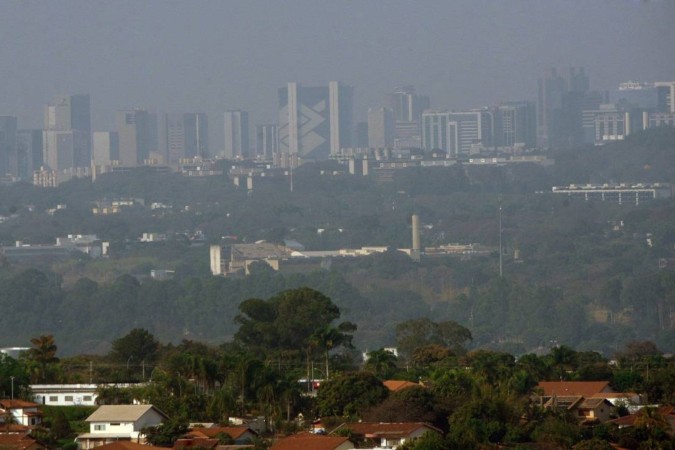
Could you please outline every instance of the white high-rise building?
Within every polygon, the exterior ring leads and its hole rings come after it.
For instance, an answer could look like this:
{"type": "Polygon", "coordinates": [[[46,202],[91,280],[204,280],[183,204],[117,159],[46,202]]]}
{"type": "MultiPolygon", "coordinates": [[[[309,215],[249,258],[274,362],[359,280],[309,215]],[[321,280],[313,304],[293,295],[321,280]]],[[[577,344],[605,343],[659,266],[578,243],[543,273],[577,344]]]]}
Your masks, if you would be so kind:
{"type": "Polygon", "coordinates": [[[292,160],[326,160],[333,153],[339,153],[340,149],[351,146],[353,138],[353,87],[343,85],[335,81],[330,81],[328,86],[310,87],[305,87],[293,82],[284,87],[279,89],[279,150],[281,154],[292,155],[292,160]]]}

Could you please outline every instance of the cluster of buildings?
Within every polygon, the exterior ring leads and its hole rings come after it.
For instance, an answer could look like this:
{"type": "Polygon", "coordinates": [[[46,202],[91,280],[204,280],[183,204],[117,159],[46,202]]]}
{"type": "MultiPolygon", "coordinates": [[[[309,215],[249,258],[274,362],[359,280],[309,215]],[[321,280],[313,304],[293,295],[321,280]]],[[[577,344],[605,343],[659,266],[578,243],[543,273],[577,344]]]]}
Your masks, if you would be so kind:
{"type": "MultiPolygon", "coordinates": [[[[384,253],[390,250],[387,246],[366,246],[356,249],[318,250],[305,250],[304,246],[295,240],[286,240],[283,245],[262,241],[251,243],[231,243],[210,245],[210,268],[213,276],[241,276],[250,274],[252,265],[261,263],[283,273],[296,273],[309,272],[321,269],[329,269],[334,259],[341,258],[361,258],[384,253]]],[[[395,250],[407,255],[414,261],[420,261],[422,257],[458,256],[463,258],[488,255],[496,249],[478,244],[449,244],[436,247],[423,247],[422,242],[421,223],[418,214],[411,216],[412,244],[411,248],[400,248],[395,250]]]]}
{"type": "Polygon", "coordinates": [[[115,112],[115,131],[92,130],[89,94],[59,95],[44,107],[44,127],[40,129],[19,129],[16,116],[0,116],[0,182],[28,180],[39,186],[54,186],[72,177],[80,177],[144,166],[180,171],[191,176],[221,175],[223,171],[213,167],[212,158],[225,158],[232,161],[265,161],[268,167],[292,168],[308,161],[319,161],[334,158],[347,164],[350,154],[371,154],[375,151],[405,152],[413,149],[437,153],[441,159],[462,161],[481,155],[518,154],[535,149],[563,148],[584,144],[599,144],[623,139],[635,131],[662,125],[675,125],[675,81],[622,83],[613,91],[591,91],[589,79],[583,68],[573,68],[563,74],[551,68],[539,81],[536,101],[520,100],[487,107],[458,111],[433,108],[429,96],[418,94],[413,86],[403,86],[384,96],[381,105],[367,110],[367,121],[356,122],[354,111],[355,89],[334,80],[323,86],[305,86],[293,81],[278,89],[278,122],[251,127],[249,113],[243,110],[227,110],[223,117],[224,145],[216,151],[209,142],[209,117],[204,113],[169,113],[161,115],[140,107],[115,112]]]}
{"type": "MultiPolygon", "coordinates": [[[[614,392],[607,381],[541,381],[533,391],[530,401],[541,408],[560,412],[574,418],[584,427],[610,423],[621,429],[635,426],[642,421],[645,410],[641,397],[633,392],[614,392]],[[630,414],[619,417],[616,409],[624,406],[630,414]]],[[[428,433],[443,435],[443,431],[426,422],[346,422],[329,430],[320,419],[308,423],[300,414],[295,420],[299,426],[309,430],[273,439],[271,450],[302,449],[350,450],[357,448],[394,449],[421,438],[428,433]]],[[[86,420],[90,430],[79,434],[75,440],[79,449],[124,450],[153,450],[144,433],[145,428],[159,426],[170,418],[154,405],[133,404],[129,405],[101,405],[86,420]]],[[[55,406],[76,405],[94,405],[94,402],[72,402],[74,396],[95,396],[96,385],[34,385],[35,402],[11,399],[0,400],[0,429],[4,440],[0,442],[1,448],[38,450],[46,447],[29,434],[32,429],[42,425],[41,405],[48,404],[55,406]],[[71,400],[56,402],[60,394],[71,400]],[[11,415],[12,421],[5,420],[11,415]]],[[[177,439],[172,447],[177,450],[194,449],[213,449],[220,450],[253,448],[256,440],[266,431],[264,423],[254,420],[247,423],[240,419],[230,418],[231,424],[226,426],[209,423],[191,423],[188,431],[177,439]]],[[[398,380],[386,380],[382,383],[393,393],[409,389],[426,389],[425,384],[398,380]]],[[[659,407],[658,412],[664,419],[667,433],[675,433],[675,410],[671,407],[659,407]]]]}

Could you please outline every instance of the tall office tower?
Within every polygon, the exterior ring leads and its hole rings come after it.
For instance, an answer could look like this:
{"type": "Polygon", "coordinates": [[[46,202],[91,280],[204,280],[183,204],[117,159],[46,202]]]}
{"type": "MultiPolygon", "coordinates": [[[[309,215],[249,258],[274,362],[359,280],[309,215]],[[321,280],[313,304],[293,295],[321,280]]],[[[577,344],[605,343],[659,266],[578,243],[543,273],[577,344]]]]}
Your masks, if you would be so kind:
{"type": "Polygon", "coordinates": [[[495,107],[493,111],[494,127],[493,145],[497,148],[534,148],[536,145],[536,106],[534,102],[523,101],[521,102],[507,102],[495,107]]]}
{"type": "Polygon", "coordinates": [[[446,151],[449,156],[457,156],[456,151],[458,145],[456,141],[458,137],[456,132],[455,125],[451,126],[450,119],[451,113],[446,111],[435,111],[427,110],[422,115],[422,146],[426,151],[441,150],[446,151]]]}
{"type": "Polygon", "coordinates": [[[93,140],[92,163],[98,166],[103,166],[115,164],[120,160],[119,149],[119,136],[117,132],[103,131],[98,131],[93,133],[93,140]]]}
{"type": "Polygon", "coordinates": [[[45,110],[45,130],[50,131],[73,131],[79,136],[75,139],[78,143],[73,156],[73,167],[89,167],[91,159],[91,129],[90,106],[90,98],[88,94],[78,94],[76,95],[59,95],[55,97],[53,103],[46,105],[45,110]]]}
{"type": "Polygon", "coordinates": [[[256,155],[265,159],[272,159],[278,152],[278,126],[275,124],[264,124],[256,127],[256,155]]]}
{"type": "Polygon", "coordinates": [[[423,96],[416,94],[413,86],[409,85],[395,89],[394,92],[386,96],[385,103],[394,113],[395,127],[395,135],[396,147],[418,147],[423,144],[421,142],[421,118],[424,111],[430,108],[430,101],[428,96],[423,96]]]}
{"type": "Polygon", "coordinates": [[[409,122],[418,122],[422,114],[425,110],[430,108],[430,101],[428,96],[416,95],[414,86],[408,85],[395,89],[392,94],[387,95],[386,102],[387,107],[392,110],[396,121],[409,122]]]}
{"type": "Polygon", "coordinates": [[[330,82],[328,87],[303,87],[293,81],[286,86],[278,90],[279,106],[279,152],[283,154],[292,155],[291,160],[326,160],[332,152],[339,152],[340,148],[351,146],[353,125],[353,88],[336,82],[330,82]]]}
{"type": "Polygon", "coordinates": [[[655,82],[654,86],[656,90],[657,100],[657,111],[663,113],[675,113],[675,81],[670,81],[668,82],[655,82]]]}
{"type": "Polygon", "coordinates": [[[62,131],[58,130],[43,130],[43,158],[44,164],[50,169],[58,172],[77,167],[83,167],[82,162],[81,155],[85,154],[89,141],[85,133],[77,130],[62,131]]]}
{"type": "Polygon", "coordinates": [[[584,143],[583,114],[584,108],[597,104],[592,98],[588,99],[589,79],[582,68],[576,69],[570,68],[568,73],[564,76],[559,75],[555,69],[551,69],[539,80],[538,89],[537,117],[538,135],[538,145],[547,148],[565,148],[584,143]]]}
{"type": "Polygon", "coordinates": [[[353,139],[353,97],[354,87],[343,85],[336,81],[329,81],[330,131],[330,154],[338,154],[343,147],[351,147],[353,139]]]}
{"type": "Polygon", "coordinates": [[[117,111],[116,116],[116,126],[118,135],[119,149],[119,159],[120,165],[128,167],[134,167],[145,164],[149,159],[152,152],[157,152],[157,127],[156,116],[143,109],[130,109],[126,110],[117,111]]]}
{"type": "Polygon", "coordinates": [[[389,148],[393,147],[395,134],[395,124],[393,111],[387,108],[372,108],[368,110],[368,147],[373,148],[389,148]]]}
{"type": "Polygon", "coordinates": [[[249,133],[248,112],[239,110],[230,110],[225,112],[224,117],[225,145],[224,144],[225,158],[230,159],[243,159],[248,157],[250,149],[249,144],[249,133]]]}
{"type": "Polygon", "coordinates": [[[363,148],[368,147],[368,122],[357,122],[355,125],[355,135],[354,146],[359,148],[363,148]]]}
{"type": "Polygon", "coordinates": [[[13,116],[0,116],[0,177],[8,176],[18,176],[17,136],[17,118],[13,116]]]}
{"type": "Polygon", "coordinates": [[[206,115],[201,113],[187,113],[183,114],[165,114],[162,128],[166,162],[170,165],[175,166],[179,164],[181,159],[188,158],[193,158],[197,156],[205,156],[208,152],[208,125],[206,115]]]}
{"type": "Polygon", "coordinates": [[[447,152],[449,157],[464,156],[479,153],[485,149],[493,148],[493,128],[494,124],[492,112],[486,109],[481,109],[462,112],[450,112],[447,117],[449,122],[448,131],[449,135],[447,152]]]}
{"type": "Polygon", "coordinates": [[[18,175],[21,179],[32,180],[33,172],[40,169],[43,164],[43,130],[17,130],[16,139],[17,139],[18,175]]]}

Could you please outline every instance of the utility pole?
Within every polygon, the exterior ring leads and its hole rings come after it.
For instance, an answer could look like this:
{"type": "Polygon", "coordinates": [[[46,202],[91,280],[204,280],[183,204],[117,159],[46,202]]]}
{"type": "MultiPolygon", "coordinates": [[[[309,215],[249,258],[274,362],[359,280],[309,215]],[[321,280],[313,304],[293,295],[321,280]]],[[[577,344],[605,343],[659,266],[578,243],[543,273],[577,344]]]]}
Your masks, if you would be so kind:
{"type": "Polygon", "coordinates": [[[14,396],[14,382],[15,376],[10,376],[11,382],[11,399],[13,402],[14,396]]]}
{"type": "Polygon", "coordinates": [[[501,197],[500,195],[499,204],[499,277],[502,278],[503,274],[503,257],[502,236],[502,230],[503,232],[502,223],[502,210],[501,197]]]}

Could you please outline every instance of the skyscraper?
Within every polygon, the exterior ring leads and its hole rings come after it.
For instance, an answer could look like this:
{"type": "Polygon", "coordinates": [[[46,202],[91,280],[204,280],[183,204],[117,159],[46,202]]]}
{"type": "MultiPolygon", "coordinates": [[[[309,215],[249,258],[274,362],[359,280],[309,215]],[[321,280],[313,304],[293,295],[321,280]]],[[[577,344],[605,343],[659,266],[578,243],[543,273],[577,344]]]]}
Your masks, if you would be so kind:
{"type": "Polygon", "coordinates": [[[451,127],[450,122],[450,112],[444,111],[429,111],[423,112],[422,119],[422,139],[423,147],[426,151],[441,150],[448,152],[450,156],[456,156],[457,138],[455,127],[451,127]]]}
{"type": "Polygon", "coordinates": [[[410,85],[406,85],[396,89],[390,94],[386,95],[385,104],[394,112],[395,128],[395,146],[400,148],[409,147],[418,147],[422,145],[421,132],[421,127],[422,113],[426,110],[430,108],[430,101],[429,97],[416,94],[414,86],[410,85]]]}
{"type": "MultiPolygon", "coordinates": [[[[79,94],[75,95],[56,95],[53,102],[45,106],[45,136],[52,135],[44,140],[45,146],[48,140],[53,143],[59,140],[53,132],[73,132],[73,136],[69,139],[76,144],[73,149],[73,162],[71,167],[89,167],[91,160],[91,129],[90,106],[90,98],[88,94],[79,94]]],[[[64,134],[60,134],[63,143],[64,134]]],[[[65,163],[65,158],[61,161],[65,163]]],[[[53,151],[54,147],[49,148],[53,151]]]]}
{"type": "Polygon", "coordinates": [[[278,152],[278,126],[275,124],[264,124],[256,127],[256,155],[265,159],[272,159],[278,152]]]}
{"type": "Polygon", "coordinates": [[[387,95],[387,99],[386,104],[388,108],[392,110],[396,121],[409,122],[419,122],[422,114],[425,110],[430,108],[430,101],[429,97],[416,94],[414,86],[410,85],[406,85],[396,89],[391,94],[387,95]]]}
{"type": "Polygon", "coordinates": [[[165,152],[165,158],[168,164],[173,166],[178,165],[181,159],[188,158],[193,158],[197,156],[206,156],[208,153],[208,124],[206,114],[200,113],[186,113],[184,114],[167,114],[164,116],[163,129],[163,136],[165,152]]]}
{"type": "Polygon", "coordinates": [[[239,110],[230,110],[225,112],[224,117],[225,145],[224,144],[225,156],[228,159],[240,159],[247,158],[250,150],[249,143],[249,131],[248,112],[239,110]]]}
{"type": "Polygon", "coordinates": [[[135,167],[143,164],[150,159],[151,153],[157,151],[157,129],[156,116],[143,109],[129,109],[116,112],[116,126],[118,134],[119,144],[119,161],[122,166],[135,167]]]}
{"type": "Polygon", "coordinates": [[[101,166],[111,165],[120,160],[119,151],[119,136],[117,132],[103,131],[98,131],[93,133],[93,141],[92,162],[94,165],[101,166]]]}
{"type": "Polygon", "coordinates": [[[89,142],[85,133],[77,130],[44,130],[43,135],[43,159],[44,163],[49,169],[60,172],[77,167],[88,167],[90,162],[85,166],[80,158],[86,151],[87,146],[89,142]]]}
{"type": "Polygon", "coordinates": [[[568,73],[564,76],[558,75],[556,69],[551,69],[545,73],[544,77],[539,79],[537,109],[538,145],[547,148],[567,148],[584,142],[584,126],[583,109],[597,109],[600,103],[596,100],[602,95],[598,93],[589,93],[590,84],[589,79],[582,68],[570,68],[568,73]]]}
{"type": "Polygon", "coordinates": [[[0,116],[0,177],[8,176],[18,176],[17,138],[17,118],[12,116],[0,116]]]}
{"type": "Polygon", "coordinates": [[[494,128],[493,145],[497,148],[534,148],[536,145],[536,104],[533,102],[521,101],[523,102],[507,102],[493,108],[494,128]]]}
{"type": "Polygon", "coordinates": [[[18,167],[18,175],[21,179],[32,180],[33,172],[40,169],[44,162],[43,155],[43,130],[17,130],[17,145],[18,167]]]}
{"type": "Polygon", "coordinates": [[[279,151],[284,154],[293,155],[301,160],[323,160],[328,158],[332,152],[337,153],[341,148],[351,146],[353,137],[353,88],[333,81],[326,87],[304,87],[294,82],[278,90],[279,104],[279,151]]]}
{"type": "Polygon", "coordinates": [[[368,126],[367,130],[368,134],[368,147],[373,148],[389,148],[393,147],[395,134],[395,125],[394,114],[392,110],[387,108],[372,108],[368,110],[368,126]]]}

